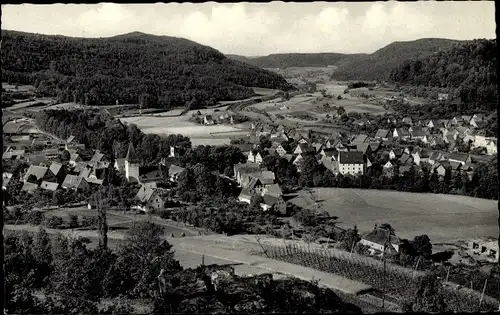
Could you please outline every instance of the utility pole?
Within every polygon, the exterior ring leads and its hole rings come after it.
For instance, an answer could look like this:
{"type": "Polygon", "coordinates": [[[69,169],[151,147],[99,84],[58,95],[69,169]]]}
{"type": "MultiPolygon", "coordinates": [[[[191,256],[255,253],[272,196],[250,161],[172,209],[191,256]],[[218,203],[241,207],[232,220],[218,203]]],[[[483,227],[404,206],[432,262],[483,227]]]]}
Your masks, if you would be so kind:
{"type": "Polygon", "coordinates": [[[390,233],[391,232],[387,231],[387,239],[385,243],[384,244],[384,251],[382,255],[383,255],[383,288],[382,305],[382,309],[386,308],[385,307],[385,303],[386,287],[386,253],[387,247],[390,243],[390,233]]]}

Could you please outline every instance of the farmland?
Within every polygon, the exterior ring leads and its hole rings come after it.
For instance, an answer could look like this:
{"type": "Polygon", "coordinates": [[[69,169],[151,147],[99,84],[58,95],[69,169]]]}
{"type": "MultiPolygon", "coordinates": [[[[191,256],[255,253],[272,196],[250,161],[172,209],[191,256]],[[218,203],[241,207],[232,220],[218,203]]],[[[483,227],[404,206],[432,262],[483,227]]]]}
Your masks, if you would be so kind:
{"type": "Polygon", "coordinates": [[[390,223],[394,228],[398,236],[405,238],[412,238],[417,235],[427,234],[433,242],[454,242],[458,240],[492,236],[498,233],[497,217],[497,201],[453,195],[407,193],[391,191],[331,188],[318,188],[313,190],[322,210],[327,211],[330,215],[339,217],[339,221],[348,225],[357,225],[359,230],[364,233],[371,231],[375,224],[390,223]]]}

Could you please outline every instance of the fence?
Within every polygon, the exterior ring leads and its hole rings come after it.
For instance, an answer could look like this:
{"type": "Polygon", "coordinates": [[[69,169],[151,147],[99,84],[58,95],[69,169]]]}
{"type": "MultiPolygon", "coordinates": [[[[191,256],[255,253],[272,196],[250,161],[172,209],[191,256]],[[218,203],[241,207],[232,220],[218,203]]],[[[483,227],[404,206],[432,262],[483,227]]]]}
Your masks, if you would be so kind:
{"type": "MultiPolygon", "coordinates": [[[[367,284],[378,290],[384,290],[386,294],[401,302],[413,300],[421,284],[422,277],[425,273],[398,266],[387,264],[384,276],[383,263],[378,260],[352,253],[329,249],[323,249],[313,246],[296,243],[287,243],[283,240],[283,245],[261,243],[263,254],[270,258],[304,266],[339,275],[349,279],[367,284]]],[[[489,311],[497,310],[499,306],[498,301],[490,297],[484,297],[476,291],[464,289],[459,289],[455,286],[443,286],[443,292],[445,300],[450,310],[462,312],[489,311]]]]}

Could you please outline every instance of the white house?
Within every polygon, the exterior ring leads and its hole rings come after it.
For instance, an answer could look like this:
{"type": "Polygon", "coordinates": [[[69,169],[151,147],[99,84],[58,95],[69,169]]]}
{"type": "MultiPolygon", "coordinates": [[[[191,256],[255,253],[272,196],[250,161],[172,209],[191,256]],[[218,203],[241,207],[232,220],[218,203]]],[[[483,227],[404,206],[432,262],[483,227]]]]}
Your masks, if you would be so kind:
{"type": "Polygon", "coordinates": [[[160,194],[160,191],[147,185],[141,187],[136,196],[136,198],[139,201],[141,210],[148,212],[152,210],[155,210],[164,208],[164,202],[160,194]]]}
{"type": "Polygon", "coordinates": [[[487,153],[488,155],[492,155],[497,154],[497,140],[495,139],[491,139],[486,146],[487,153]]]}
{"type": "Polygon", "coordinates": [[[363,153],[358,151],[349,151],[351,152],[339,151],[338,162],[339,172],[344,175],[345,174],[357,175],[364,174],[365,170],[365,166],[363,153]]]}
{"type": "Polygon", "coordinates": [[[378,253],[382,253],[385,247],[386,252],[391,252],[395,253],[399,252],[399,248],[401,244],[400,239],[394,235],[391,235],[389,231],[379,228],[375,228],[374,230],[365,236],[361,239],[360,244],[369,247],[370,252],[372,255],[378,253]]]}
{"type": "Polygon", "coordinates": [[[260,164],[259,165],[262,163],[263,159],[261,155],[258,151],[251,150],[248,155],[247,160],[250,163],[260,164]]]}

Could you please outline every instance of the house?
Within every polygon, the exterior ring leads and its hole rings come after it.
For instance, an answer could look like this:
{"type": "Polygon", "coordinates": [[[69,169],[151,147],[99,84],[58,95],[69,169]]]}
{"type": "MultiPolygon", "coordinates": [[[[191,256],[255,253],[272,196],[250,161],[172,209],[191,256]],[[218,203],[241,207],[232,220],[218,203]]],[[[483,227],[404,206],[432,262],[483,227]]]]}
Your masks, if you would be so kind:
{"type": "Polygon", "coordinates": [[[355,151],[345,152],[341,151],[338,158],[339,172],[344,175],[347,174],[355,175],[364,174],[365,170],[365,165],[363,152],[355,151]]]}
{"type": "Polygon", "coordinates": [[[3,171],[2,178],[2,189],[5,190],[6,190],[13,175],[12,173],[4,172],[3,171]]]}
{"type": "Polygon", "coordinates": [[[495,138],[496,139],[492,139],[486,144],[487,155],[493,155],[497,154],[497,139],[495,138]]]}
{"type": "Polygon", "coordinates": [[[251,190],[247,188],[243,188],[240,193],[238,197],[238,199],[240,202],[244,202],[250,204],[251,202],[252,194],[251,190]]]}
{"type": "Polygon", "coordinates": [[[386,169],[390,169],[394,167],[394,163],[390,161],[388,161],[384,164],[383,168],[386,169]]]}
{"type": "Polygon", "coordinates": [[[287,153],[285,149],[284,149],[282,145],[276,142],[273,142],[271,146],[271,149],[274,149],[277,153],[278,155],[282,157],[286,155],[287,153]]]}
{"type": "Polygon", "coordinates": [[[168,170],[169,180],[172,182],[176,182],[180,173],[181,173],[186,169],[176,165],[171,164],[173,165],[170,165],[168,170]]]}
{"type": "Polygon", "coordinates": [[[62,183],[67,174],[66,169],[61,163],[53,162],[52,163],[49,168],[49,169],[56,178],[57,179],[57,183],[62,183]]]}
{"type": "Polygon", "coordinates": [[[447,171],[451,171],[451,165],[446,161],[442,161],[433,165],[433,166],[431,169],[431,171],[435,171],[439,176],[443,177],[445,176],[447,171]]]}
{"type": "Polygon", "coordinates": [[[315,149],[311,147],[306,143],[299,143],[293,152],[293,154],[301,154],[311,152],[315,151],[313,150],[315,149]]]}
{"type": "Polygon", "coordinates": [[[392,134],[393,136],[393,138],[399,138],[403,140],[407,140],[410,139],[410,133],[407,128],[395,128],[392,134]]]}
{"type": "Polygon", "coordinates": [[[336,161],[338,154],[339,151],[335,148],[326,148],[326,147],[321,150],[320,155],[322,156],[322,160],[324,158],[331,161],[336,161]]]}
{"type": "Polygon", "coordinates": [[[62,151],[60,149],[56,148],[54,149],[46,149],[43,151],[46,158],[50,160],[53,159],[57,159],[62,151]]]}
{"type": "Polygon", "coordinates": [[[438,93],[438,101],[445,101],[449,99],[449,94],[445,93],[438,93]]]}
{"type": "Polygon", "coordinates": [[[297,167],[297,171],[300,172],[301,170],[301,162],[303,158],[302,154],[298,154],[293,156],[292,164],[296,166],[297,167]]]}
{"type": "Polygon", "coordinates": [[[372,152],[376,152],[380,149],[381,145],[382,144],[378,141],[370,141],[370,147],[372,152]]]}
{"type": "Polygon", "coordinates": [[[82,190],[88,190],[90,187],[86,180],[83,177],[79,176],[67,174],[61,186],[61,187],[65,189],[82,190]]]}
{"type": "Polygon", "coordinates": [[[75,166],[77,163],[82,161],[82,159],[80,155],[76,153],[71,153],[70,155],[70,159],[69,164],[73,166],[75,166]]]}
{"type": "Polygon", "coordinates": [[[335,176],[336,175],[339,173],[339,165],[337,161],[326,158],[328,157],[323,156],[320,160],[319,162],[325,166],[325,168],[332,172],[335,176]]]}
{"type": "Polygon", "coordinates": [[[42,181],[40,188],[44,190],[55,191],[59,188],[59,184],[58,183],[54,183],[46,181],[42,181]]]}
{"type": "Polygon", "coordinates": [[[428,162],[430,154],[430,153],[428,150],[419,148],[415,148],[413,152],[411,154],[416,165],[420,165],[423,162],[428,162]]]}
{"type": "Polygon", "coordinates": [[[21,191],[26,191],[28,193],[34,193],[38,187],[38,185],[34,183],[26,182],[24,182],[23,187],[22,185],[21,191]]]}
{"type": "Polygon", "coordinates": [[[413,162],[413,157],[409,154],[403,153],[399,159],[400,163],[403,164],[412,164],[413,162]]]}
{"type": "Polygon", "coordinates": [[[433,128],[438,127],[437,121],[435,120],[429,120],[426,125],[429,128],[433,128]]]}
{"type": "Polygon", "coordinates": [[[408,173],[411,171],[411,165],[401,165],[399,168],[399,174],[403,174],[408,173]]]}
{"type": "Polygon", "coordinates": [[[263,201],[260,205],[263,210],[263,211],[267,211],[271,209],[272,209],[276,212],[279,212],[283,214],[286,214],[286,204],[282,196],[274,196],[266,194],[263,197],[263,201]]]}
{"type": "Polygon", "coordinates": [[[248,155],[247,160],[250,163],[255,163],[260,165],[262,163],[263,159],[260,153],[256,150],[251,150],[248,155]]]}
{"type": "Polygon", "coordinates": [[[311,148],[311,150],[314,150],[314,153],[320,153],[323,147],[323,144],[319,143],[312,143],[311,148]]]}
{"type": "Polygon", "coordinates": [[[368,155],[371,154],[371,148],[369,143],[361,143],[356,145],[356,151],[362,152],[364,155],[368,155]]]}
{"type": "Polygon", "coordinates": [[[432,165],[433,165],[444,159],[444,157],[442,153],[437,151],[432,151],[430,155],[429,156],[428,163],[432,165]]]}
{"type": "Polygon", "coordinates": [[[89,162],[89,164],[93,165],[98,163],[99,162],[108,162],[111,160],[103,153],[102,153],[98,150],[96,150],[93,156],[89,162]]]}
{"type": "Polygon", "coordinates": [[[152,210],[156,210],[164,208],[164,202],[159,189],[155,188],[145,185],[143,185],[139,190],[135,198],[139,201],[141,210],[148,212],[152,210]]]}
{"type": "Polygon", "coordinates": [[[125,158],[116,158],[115,160],[114,167],[118,172],[123,173],[125,169],[125,158]]]}
{"type": "Polygon", "coordinates": [[[367,143],[369,139],[367,135],[363,134],[360,134],[356,136],[352,142],[354,144],[358,144],[367,143]]]}
{"type": "Polygon", "coordinates": [[[466,164],[471,163],[471,159],[470,155],[462,153],[452,152],[454,153],[451,153],[448,159],[448,161],[453,162],[458,162],[462,164],[462,165],[466,164]]]}
{"type": "Polygon", "coordinates": [[[40,166],[32,165],[31,164],[23,178],[24,183],[29,181],[29,182],[37,184],[44,180],[50,180],[55,178],[49,169],[50,168],[40,166]]]}
{"type": "Polygon", "coordinates": [[[487,127],[488,126],[488,122],[484,120],[481,120],[472,118],[470,122],[470,125],[475,128],[478,129],[483,129],[487,127]]]}
{"type": "Polygon", "coordinates": [[[412,118],[408,116],[406,118],[405,116],[402,120],[403,124],[408,125],[412,125],[413,123],[412,118]]]}
{"type": "Polygon", "coordinates": [[[262,196],[267,195],[265,194],[273,196],[278,197],[283,195],[283,192],[279,185],[280,184],[274,183],[273,184],[267,185],[262,186],[262,187],[259,191],[262,196]]]}
{"type": "Polygon", "coordinates": [[[78,175],[84,170],[88,168],[90,168],[92,167],[88,165],[87,162],[78,162],[73,168],[71,172],[78,175]]]}
{"type": "Polygon", "coordinates": [[[376,139],[383,140],[385,141],[388,140],[390,133],[388,130],[382,129],[378,129],[378,130],[375,136],[376,139]]]}
{"type": "Polygon", "coordinates": [[[375,228],[373,231],[366,235],[361,239],[360,244],[368,247],[372,255],[379,252],[381,253],[385,250],[390,252],[397,253],[399,252],[399,248],[401,244],[401,240],[397,237],[393,235],[387,230],[379,228],[375,228]]]}
{"type": "Polygon", "coordinates": [[[152,186],[156,187],[156,184],[163,182],[164,178],[162,170],[157,166],[154,166],[150,167],[140,167],[139,172],[139,181],[140,185],[153,184],[149,186],[152,186]]]}
{"type": "Polygon", "coordinates": [[[26,153],[27,152],[23,149],[21,149],[17,150],[11,147],[8,147],[4,153],[3,152],[2,160],[19,160],[23,158],[26,153]]]}
{"type": "Polygon", "coordinates": [[[443,138],[437,137],[433,137],[431,141],[429,143],[432,147],[439,146],[443,146],[445,144],[445,140],[444,142],[443,138]]]}
{"type": "Polygon", "coordinates": [[[206,125],[214,125],[215,123],[212,117],[212,115],[205,115],[203,120],[203,124],[206,125]]]}
{"type": "Polygon", "coordinates": [[[445,144],[450,144],[455,142],[456,138],[457,137],[453,134],[449,133],[447,134],[445,134],[447,135],[443,137],[443,142],[447,143],[445,144]]]}
{"type": "Polygon", "coordinates": [[[393,148],[389,153],[389,159],[392,160],[397,159],[403,155],[403,150],[400,148],[393,148]]]}
{"type": "Polygon", "coordinates": [[[500,257],[500,253],[498,245],[498,241],[496,239],[492,239],[478,238],[479,239],[474,239],[468,242],[467,247],[468,252],[472,254],[471,256],[476,260],[485,260],[494,263],[498,262],[500,257]]]}
{"type": "MultiPolygon", "coordinates": [[[[260,164],[250,163],[243,164],[239,163],[241,164],[235,164],[233,167],[234,176],[238,184],[241,184],[243,175],[260,171],[260,164]]],[[[169,169],[169,174],[171,174],[170,171],[169,169]]]]}
{"type": "Polygon", "coordinates": [[[486,137],[482,135],[475,135],[473,145],[475,147],[486,147],[490,139],[491,138],[486,137]]]}

